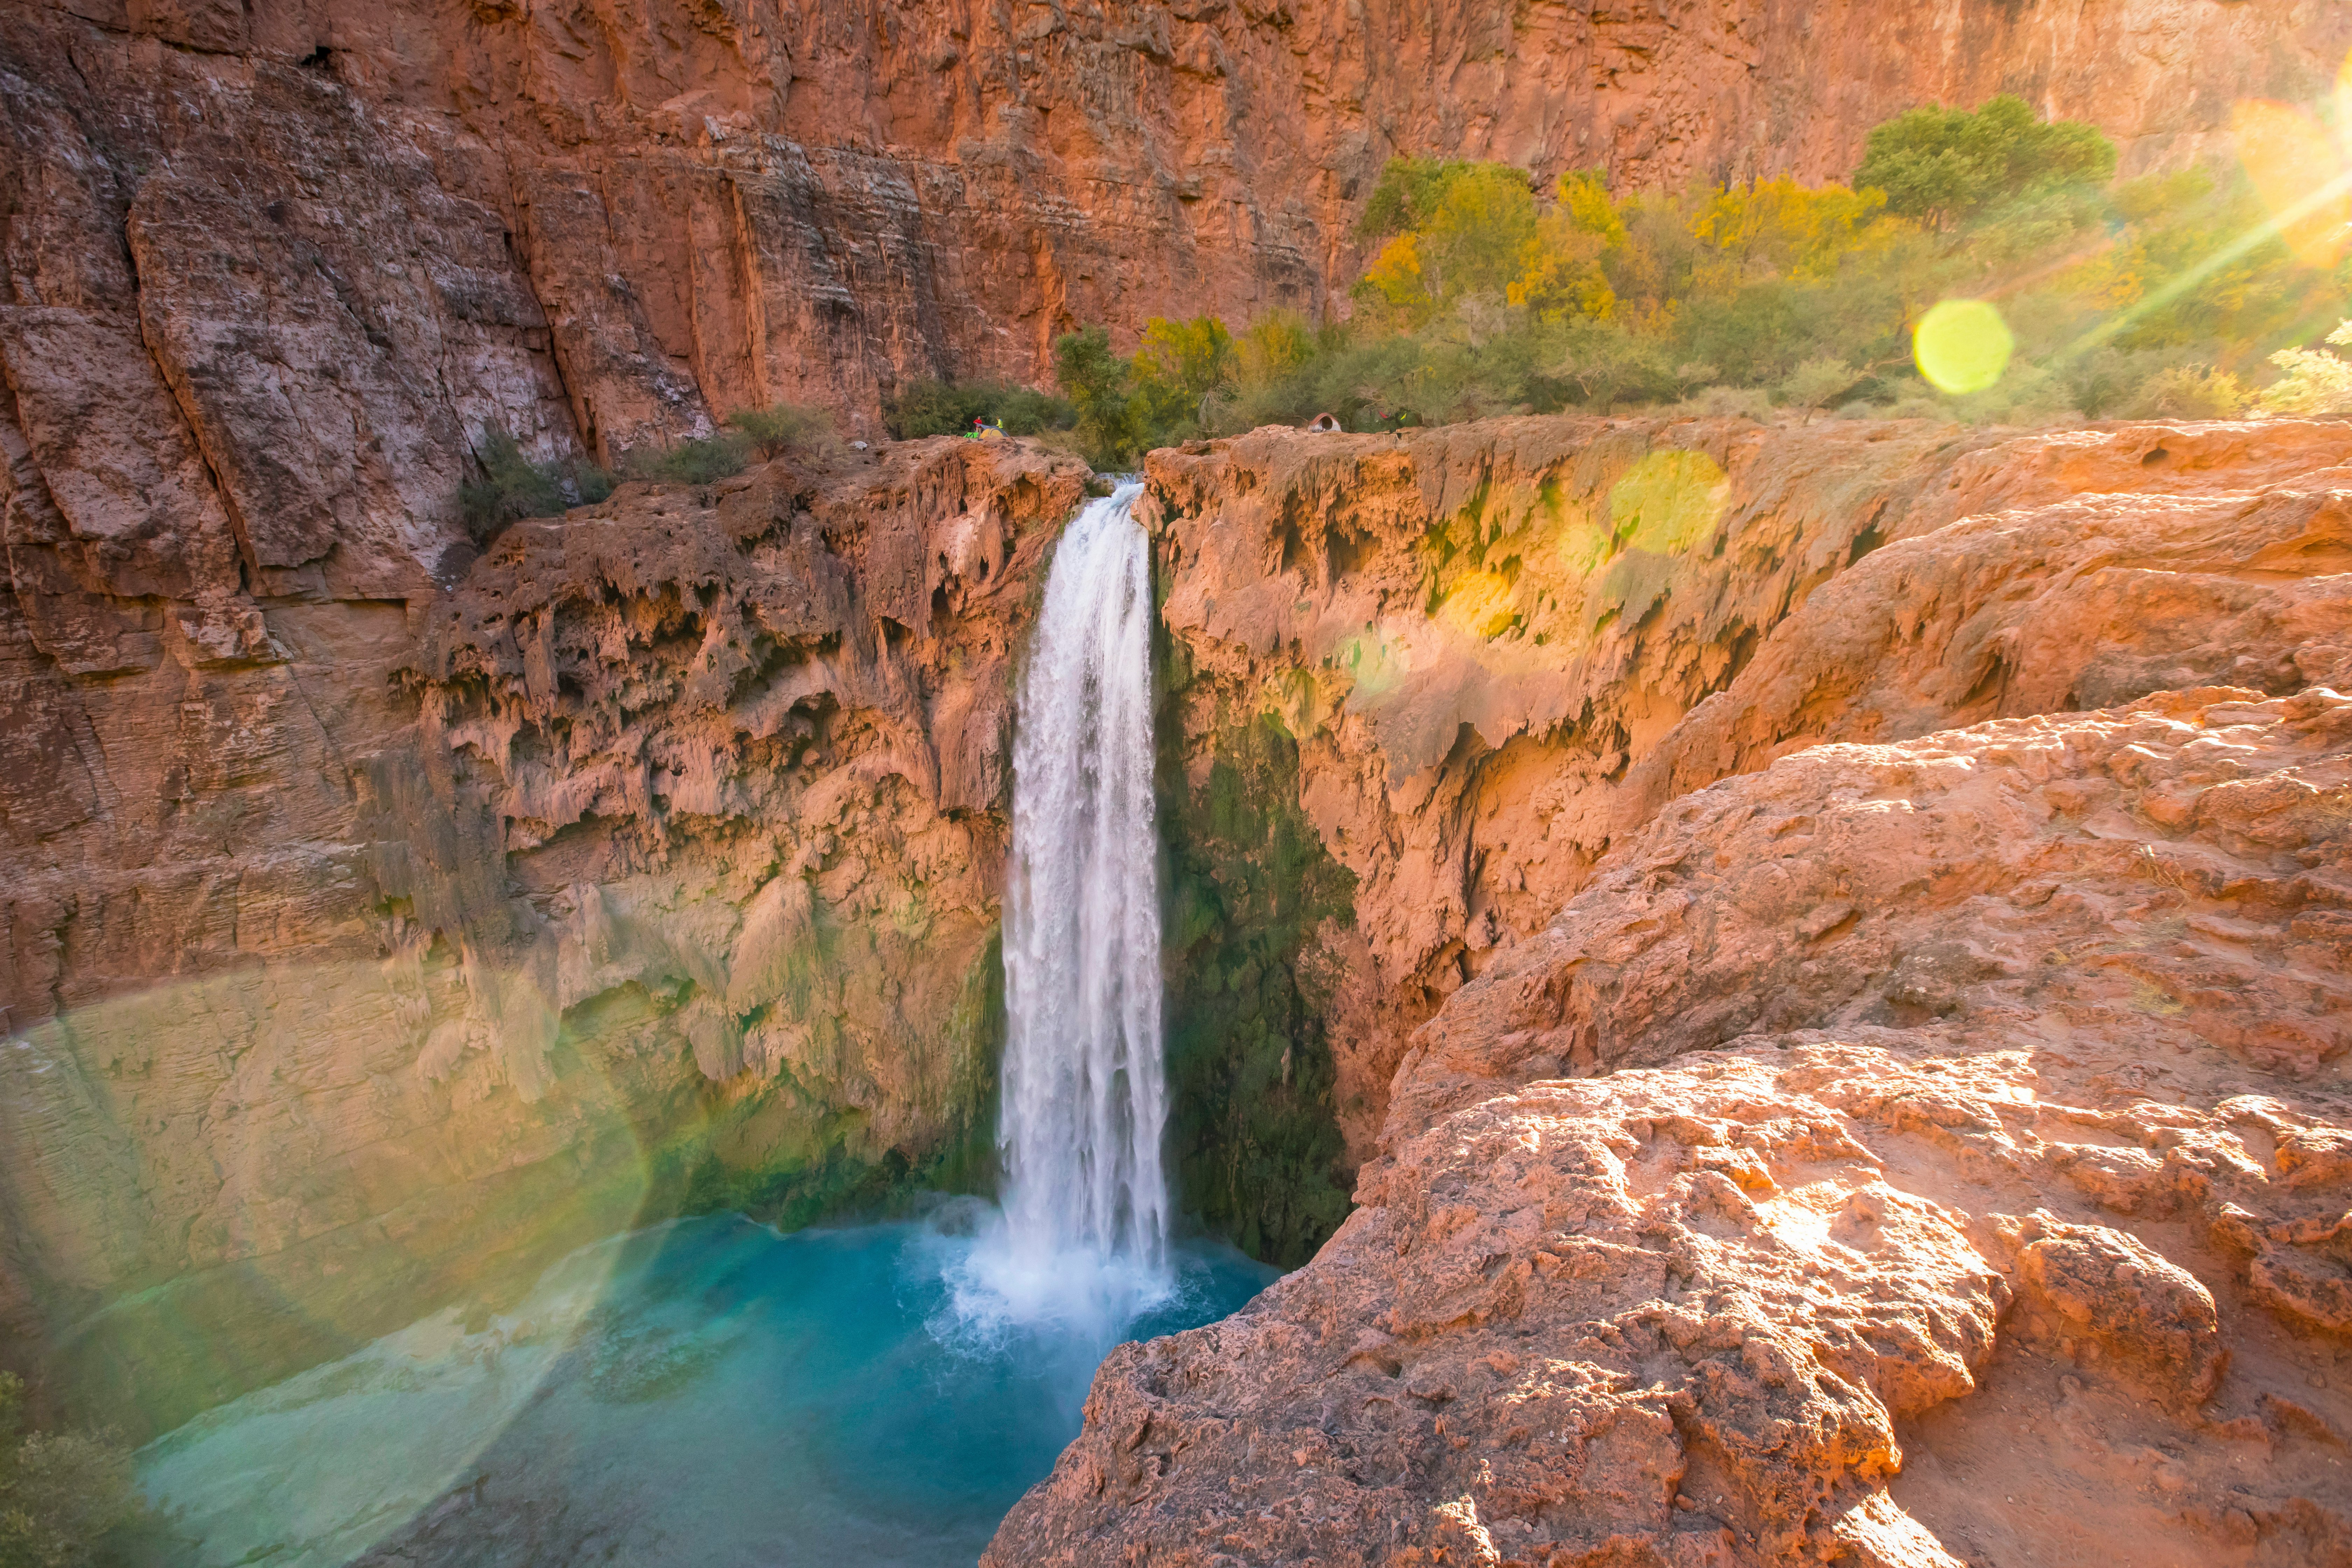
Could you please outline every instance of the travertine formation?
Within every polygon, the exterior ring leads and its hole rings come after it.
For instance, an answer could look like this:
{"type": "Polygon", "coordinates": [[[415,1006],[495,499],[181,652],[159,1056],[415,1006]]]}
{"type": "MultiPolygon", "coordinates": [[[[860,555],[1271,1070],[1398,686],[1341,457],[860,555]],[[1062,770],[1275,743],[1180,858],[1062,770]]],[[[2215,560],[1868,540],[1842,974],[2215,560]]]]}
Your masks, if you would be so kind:
{"type": "Polygon", "coordinates": [[[1331,1020],[1343,1084],[1391,1047],[1361,1023],[1421,1022],[1395,1063],[1349,1221],[1315,1260],[1227,1323],[1116,1352],[1097,1380],[1084,1435],[1000,1531],[991,1563],[1700,1564],[1760,1563],[2344,1563],[2352,1546],[2352,497],[2343,426],[2127,426],[1936,447],[1898,429],[1756,432],[1585,430],[1565,461],[1532,422],[1487,427],[1475,461],[1435,462],[1433,446],[1260,437],[1155,467],[1178,570],[1168,610],[1202,707],[1274,705],[1297,733],[1299,788],[1333,852],[1357,868],[1358,950],[1334,932],[1324,958],[1376,1000],[1331,1020]],[[1416,998],[1394,981],[1428,952],[1471,976],[1416,998]],[[1496,941],[1461,943],[1454,900],[1501,910],[1496,941]],[[1513,929],[1519,887],[1547,889],[1558,914],[1513,929]]]}
{"type": "Polygon", "coordinates": [[[1297,961],[1326,983],[1339,1112],[1356,1157],[1370,1152],[1407,1037],[1502,947],[1541,928],[1588,880],[1599,858],[1674,797],[1822,740],[1897,740],[1987,718],[2092,708],[2215,681],[2280,694],[2352,680],[2352,529],[2343,498],[2352,429],[2336,423],[2118,426],[2017,437],[1895,423],[1766,427],[1750,423],[1520,419],[1386,437],[1317,437],[1274,430],[1150,460],[1171,585],[1164,615],[1182,658],[1185,763],[1196,782],[1238,725],[1270,716],[1296,739],[1298,799],[1327,850],[1355,877],[1353,926],[1327,925],[1297,961]]]}
{"type": "Polygon", "coordinates": [[[1225,1323],[1116,1352],[1096,1381],[1084,1436],[1006,1521],[990,1563],[1641,1564],[2126,1561],[2136,1563],[2342,1563],[2351,1549],[2352,1103],[2352,699],[2316,686],[2287,698],[2204,687],[2099,712],[1998,721],[1890,746],[1822,745],[1682,798],[1626,842],[1553,923],[1459,991],[1414,1039],[1358,1211],[1317,1259],[1225,1323]]]}
{"type": "Polygon", "coordinates": [[[138,1431],[341,1350],[581,1241],[683,1206],[751,1205],[788,1218],[920,1173],[949,1183],[983,1176],[1000,1001],[993,934],[1005,825],[1011,662],[1054,534],[1085,491],[1081,464],[1024,448],[937,440],[813,470],[782,461],[707,489],[631,486],[601,506],[511,528],[450,593],[403,603],[271,601],[257,613],[257,657],[218,660],[182,637],[153,668],[74,679],[16,630],[4,689],[16,732],[0,775],[10,874],[0,894],[0,962],[11,1033],[0,1058],[0,1300],[17,1357],[38,1346],[63,1385],[138,1431]]]}

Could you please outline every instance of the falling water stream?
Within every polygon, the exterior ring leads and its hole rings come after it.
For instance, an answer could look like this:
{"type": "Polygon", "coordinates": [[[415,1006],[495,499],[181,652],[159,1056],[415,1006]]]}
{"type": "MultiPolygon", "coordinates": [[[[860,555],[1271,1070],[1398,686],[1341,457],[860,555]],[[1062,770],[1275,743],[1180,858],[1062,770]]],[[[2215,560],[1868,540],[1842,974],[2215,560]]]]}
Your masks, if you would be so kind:
{"type": "Polygon", "coordinates": [[[1126,484],[1081,510],[1058,546],[1018,697],[1013,846],[1003,940],[1010,1030],[1003,1072],[1002,1206],[953,1199],[921,1221],[778,1234],[733,1215],[680,1220],[614,1237],[566,1258],[504,1309],[453,1307],[333,1362],[215,1407],[139,1451],[139,1480],[163,1524],[167,1563],[279,1568],[564,1568],[599,1563],[686,1568],[846,1563],[970,1568],[1005,1510],[1075,1436],[1094,1366],[1119,1339],[1180,1331],[1234,1311],[1273,1276],[1225,1247],[1173,1240],[1160,1144],[1166,1118],[1150,732],[1149,547],[1130,510],[1140,486],[1126,484]]]}
{"type": "Polygon", "coordinates": [[[1161,984],[1152,767],[1150,644],[1152,607],[1147,541],[1130,511],[1141,484],[1127,481],[1084,509],[1065,533],[1053,564],[1017,704],[1012,850],[1005,901],[1003,946],[1009,1035],[1002,1079],[1003,1223],[974,1253],[962,1297],[971,1310],[1060,1321],[1074,1331],[1118,1330],[1168,1289],[1169,1204],[1160,1151],[1167,1113],[1161,1037],[1161,984]]]}

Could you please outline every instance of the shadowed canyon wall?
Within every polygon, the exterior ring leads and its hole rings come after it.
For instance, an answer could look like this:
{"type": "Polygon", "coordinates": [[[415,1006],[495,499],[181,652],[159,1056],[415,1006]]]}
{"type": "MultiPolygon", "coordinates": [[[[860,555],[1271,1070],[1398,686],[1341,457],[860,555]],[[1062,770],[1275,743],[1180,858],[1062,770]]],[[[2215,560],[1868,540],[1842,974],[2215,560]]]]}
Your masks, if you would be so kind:
{"type": "Polygon", "coordinates": [[[989,1183],[1002,984],[994,935],[1007,822],[1011,666],[1053,536],[1084,491],[1082,466],[1025,451],[932,441],[827,476],[774,465],[706,490],[631,486],[603,506],[510,528],[451,594],[409,602],[260,601],[248,646],[223,658],[163,623],[166,650],[148,666],[78,678],[42,658],[11,604],[0,955],[11,1037],[0,1058],[2,1308],[17,1353],[43,1345],[69,1386],[142,1432],[399,1325],[425,1303],[496,1286],[574,1244],[677,1210],[738,1205],[792,1223],[911,1182],[950,1187],[989,1183]]]}

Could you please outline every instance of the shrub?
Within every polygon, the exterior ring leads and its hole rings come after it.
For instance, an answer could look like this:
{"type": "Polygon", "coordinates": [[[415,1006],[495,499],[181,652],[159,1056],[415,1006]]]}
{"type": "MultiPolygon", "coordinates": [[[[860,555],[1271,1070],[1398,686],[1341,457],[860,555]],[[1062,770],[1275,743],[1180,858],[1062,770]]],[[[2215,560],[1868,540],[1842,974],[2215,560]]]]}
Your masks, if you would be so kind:
{"type": "Polygon", "coordinates": [[[997,421],[1008,435],[1029,436],[1071,427],[1076,421],[1076,409],[1065,399],[1027,387],[990,382],[959,383],[926,379],[910,382],[885,402],[885,425],[895,439],[969,433],[977,418],[997,421]]]}
{"type": "Polygon", "coordinates": [[[640,447],[629,452],[625,466],[632,477],[648,480],[705,485],[741,473],[748,465],[752,443],[746,436],[730,431],[723,431],[709,437],[684,440],[662,449],[640,447]]]}
{"type": "Polygon", "coordinates": [[[616,484],[613,474],[584,459],[569,458],[541,462],[532,462],[503,426],[485,426],[475,455],[482,468],[482,478],[461,483],[458,499],[461,516],[476,543],[486,545],[511,523],[525,518],[558,515],[569,507],[597,502],[609,496],[616,484]]]}
{"type": "Polygon", "coordinates": [[[1717,385],[1704,388],[1681,405],[1681,410],[1696,417],[1715,418],[1743,418],[1761,423],[1772,417],[1769,398],[1761,390],[1743,389],[1717,385]]]}
{"type": "Polygon", "coordinates": [[[2231,419],[2244,413],[2252,396],[2235,374],[2209,366],[2174,366],[2153,374],[2143,384],[2131,408],[2135,416],[2192,419],[2231,419]]]}
{"type": "Polygon", "coordinates": [[[1779,395],[1787,405],[1811,412],[1842,402],[1864,378],[1843,360],[1831,355],[1804,360],[1779,384],[1779,395]]]}
{"type": "Polygon", "coordinates": [[[821,408],[779,402],[761,408],[738,410],[728,416],[725,423],[747,440],[764,460],[772,460],[789,450],[817,452],[831,448],[836,442],[832,416],[821,408]]]}
{"type": "MultiPolygon", "coordinates": [[[[2270,362],[2284,372],[2281,378],[2260,395],[2260,405],[2266,413],[2301,415],[2352,413],[2352,363],[2324,349],[2288,348],[2272,354],[2270,362]]],[[[2326,342],[2339,345],[2352,343],[2352,320],[2347,320],[2327,335],[2326,342]]]]}
{"type": "Polygon", "coordinates": [[[137,1510],[129,1451],[107,1433],[21,1433],[25,1384],[13,1373],[0,1373],[0,1568],[69,1568],[89,1561],[103,1537],[130,1520],[137,1510]]]}

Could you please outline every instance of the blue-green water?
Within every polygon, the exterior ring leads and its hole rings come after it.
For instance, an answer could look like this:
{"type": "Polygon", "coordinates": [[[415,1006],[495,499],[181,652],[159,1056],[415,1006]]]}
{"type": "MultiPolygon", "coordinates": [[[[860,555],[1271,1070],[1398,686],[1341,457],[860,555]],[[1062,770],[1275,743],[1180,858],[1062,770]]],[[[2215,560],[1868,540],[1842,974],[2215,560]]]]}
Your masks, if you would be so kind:
{"type": "Polygon", "coordinates": [[[219,1407],[140,1451],[139,1477],[190,1563],[313,1568],[349,1563],[519,1568],[606,1563],[721,1568],[756,1564],[972,1564],[1003,1513],[1075,1435],[1093,1366],[1116,1341],[1173,1331],[1227,1316],[1274,1277],[1228,1248],[1181,1248],[1173,1290],[1121,1331],[1024,1325],[974,1311],[951,1286],[978,1245],[953,1224],[900,1224],[781,1236],[734,1215],[674,1223],[587,1248],[553,1268],[513,1310],[467,1321],[454,1308],[331,1363],[219,1407]]]}

